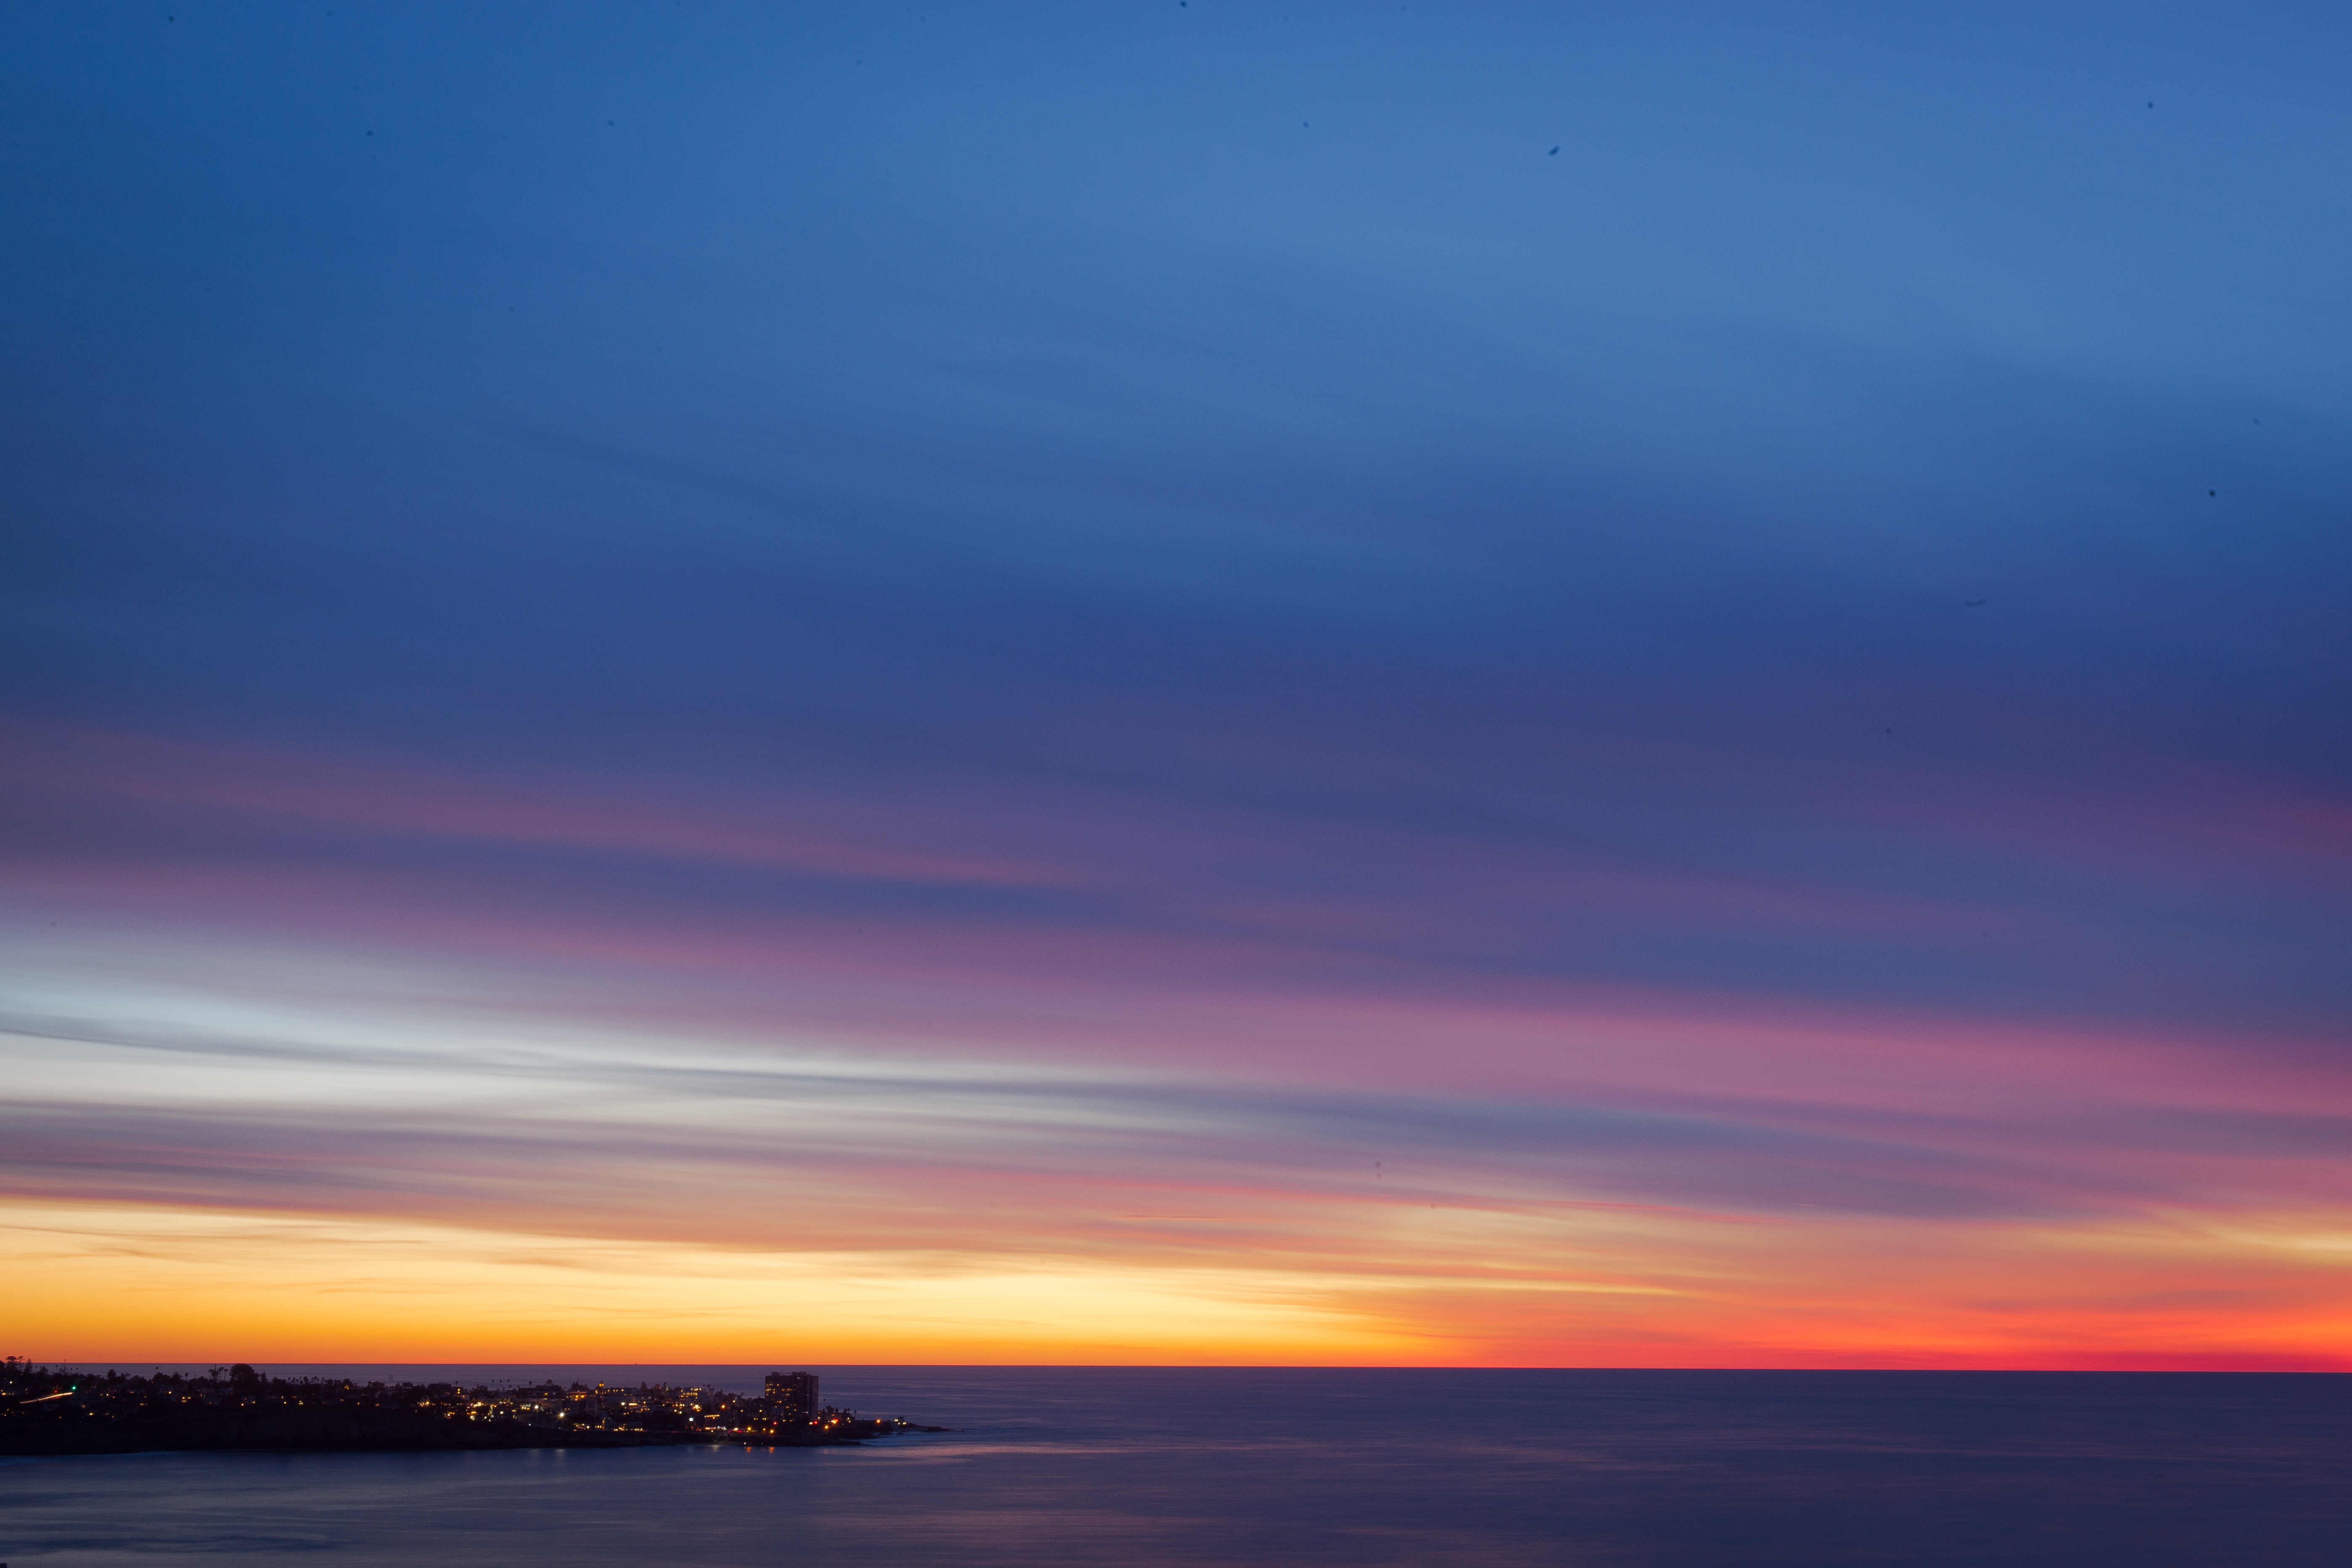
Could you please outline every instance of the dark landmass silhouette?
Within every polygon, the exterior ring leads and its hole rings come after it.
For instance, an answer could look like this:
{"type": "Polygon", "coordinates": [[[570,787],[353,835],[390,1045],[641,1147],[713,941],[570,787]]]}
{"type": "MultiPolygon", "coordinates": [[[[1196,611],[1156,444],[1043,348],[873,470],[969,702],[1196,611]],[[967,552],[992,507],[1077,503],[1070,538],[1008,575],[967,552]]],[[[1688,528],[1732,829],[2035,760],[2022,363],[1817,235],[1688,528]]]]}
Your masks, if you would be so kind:
{"type": "Polygon", "coordinates": [[[787,1401],[702,1386],[538,1384],[483,1386],[268,1377],[241,1363],[198,1378],[166,1373],[145,1377],[39,1366],[11,1358],[0,1372],[0,1456],[52,1456],[181,1450],[415,1451],[705,1445],[806,1447],[854,1445],[909,1431],[940,1431],[892,1418],[864,1418],[830,1405],[809,1410],[787,1401]]]}

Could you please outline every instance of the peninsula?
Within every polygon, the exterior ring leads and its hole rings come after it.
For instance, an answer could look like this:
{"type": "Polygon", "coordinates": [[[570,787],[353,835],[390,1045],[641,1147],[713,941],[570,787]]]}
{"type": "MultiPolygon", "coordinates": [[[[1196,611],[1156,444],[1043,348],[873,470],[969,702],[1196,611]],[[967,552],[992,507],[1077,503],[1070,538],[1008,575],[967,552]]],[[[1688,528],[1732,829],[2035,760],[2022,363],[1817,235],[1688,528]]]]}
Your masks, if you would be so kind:
{"type": "Polygon", "coordinates": [[[196,1376],[161,1373],[142,1376],[44,1366],[10,1357],[0,1367],[0,1456],[52,1456],[173,1450],[404,1451],[706,1445],[803,1447],[853,1445],[908,1431],[941,1431],[891,1418],[865,1418],[819,1401],[816,1376],[807,1373],[772,1373],[761,1395],[743,1395],[719,1387],[557,1384],[471,1385],[269,1377],[241,1363],[196,1376]]]}

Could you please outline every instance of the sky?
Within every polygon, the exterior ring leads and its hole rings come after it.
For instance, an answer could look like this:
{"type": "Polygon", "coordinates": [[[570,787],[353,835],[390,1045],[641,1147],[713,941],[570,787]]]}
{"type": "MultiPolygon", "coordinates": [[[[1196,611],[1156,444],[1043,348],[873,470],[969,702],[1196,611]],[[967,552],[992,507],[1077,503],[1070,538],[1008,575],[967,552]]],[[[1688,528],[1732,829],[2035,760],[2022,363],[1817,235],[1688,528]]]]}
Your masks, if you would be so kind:
{"type": "Polygon", "coordinates": [[[0,1218],[11,1353],[47,1358],[2352,1368],[2352,112],[2340,6],[1245,6],[1219,0],[994,6],[223,5],[166,0],[0,13],[0,1218]]]}

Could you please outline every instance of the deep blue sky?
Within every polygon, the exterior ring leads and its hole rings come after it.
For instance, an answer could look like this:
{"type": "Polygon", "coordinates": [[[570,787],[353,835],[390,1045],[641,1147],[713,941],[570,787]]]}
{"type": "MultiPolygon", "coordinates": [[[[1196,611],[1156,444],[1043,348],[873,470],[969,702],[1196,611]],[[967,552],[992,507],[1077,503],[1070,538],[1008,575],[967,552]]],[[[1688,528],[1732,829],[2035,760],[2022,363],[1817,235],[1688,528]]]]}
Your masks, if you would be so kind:
{"type": "MultiPolygon", "coordinates": [[[[1202,900],[1292,896],[1360,909],[1374,961],[1671,984],[2340,1026],[2352,994],[2346,965],[2347,232],[2342,13],[2022,7],[1923,19],[1878,12],[1255,9],[1204,5],[774,13],[771,8],[16,7],[5,59],[9,709],[47,721],[417,760],[462,773],[683,777],[728,796],[888,799],[918,835],[1083,860],[1094,905],[1001,910],[1202,936],[1202,900]],[[1566,884],[1663,876],[1958,911],[1927,937],[1639,908],[1594,927],[1566,884]],[[2280,810],[2333,814],[2315,865],[2280,810]]],[[[859,890],[683,886],[655,867],[517,870],[648,885],[655,900],[856,900],[859,890]]]]}

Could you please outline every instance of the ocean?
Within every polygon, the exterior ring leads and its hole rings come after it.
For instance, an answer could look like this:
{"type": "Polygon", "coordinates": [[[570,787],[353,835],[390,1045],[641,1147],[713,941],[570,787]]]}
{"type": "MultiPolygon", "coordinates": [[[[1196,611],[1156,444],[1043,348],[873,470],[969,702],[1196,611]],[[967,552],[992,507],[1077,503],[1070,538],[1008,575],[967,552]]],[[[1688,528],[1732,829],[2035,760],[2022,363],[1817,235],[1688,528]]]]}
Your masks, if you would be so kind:
{"type": "MultiPolygon", "coordinates": [[[[828,1401],[957,1429],[853,1448],[563,1450],[434,1455],[173,1454],[0,1461],[0,1561],[11,1568],[174,1564],[730,1565],[866,1562],[985,1568],[999,1564],[2342,1564],[2352,1561],[2352,1376],[2280,1374],[1797,1373],[867,1367],[818,1367],[828,1401]]],[[[315,1372],[475,1382],[540,1376],[755,1387],[767,1367],[268,1367],[278,1376],[315,1372]]]]}

